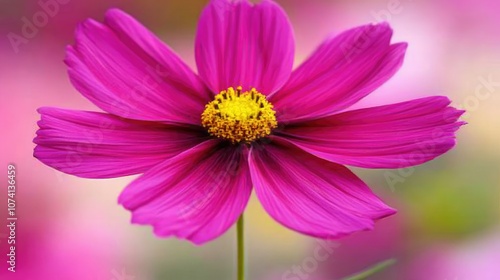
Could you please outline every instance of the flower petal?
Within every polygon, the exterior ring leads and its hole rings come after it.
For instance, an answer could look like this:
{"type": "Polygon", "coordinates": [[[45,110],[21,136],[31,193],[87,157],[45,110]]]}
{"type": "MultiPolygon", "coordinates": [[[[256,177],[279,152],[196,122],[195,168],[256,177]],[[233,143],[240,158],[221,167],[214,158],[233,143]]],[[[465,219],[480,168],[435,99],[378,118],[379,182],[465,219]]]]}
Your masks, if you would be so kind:
{"type": "Polygon", "coordinates": [[[276,134],[286,137],[288,141],[317,156],[336,163],[368,168],[401,168],[416,165],[429,161],[451,149],[455,144],[455,131],[465,123],[457,121],[463,112],[452,107],[449,107],[450,101],[447,97],[435,96],[395,104],[356,110],[342,113],[317,120],[286,127],[276,134]]]}
{"type": "Polygon", "coordinates": [[[158,165],[130,184],[120,196],[119,201],[123,206],[133,212],[132,222],[136,223],[153,225],[155,234],[162,237],[173,236],[187,239],[197,244],[201,244],[211,240],[224,233],[238,218],[244,210],[251,194],[252,187],[244,147],[229,146],[216,140],[209,140],[181,154],[158,165]]]}
{"type": "Polygon", "coordinates": [[[269,98],[278,110],[279,120],[283,122],[293,122],[325,116],[347,108],[375,90],[393,76],[400,67],[403,61],[406,48],[406,43],[390,45],[392,31],[388,24],[383,24],[361,26],[345,32],[324,42],[306,62],[293,72],[289,80],[282,90],[269,98]]]}
{"type": "Polygon", "coordinates": [[[245,0],[236,1],[224,0],[212,0],[202,13],[198,26],[196,41],[196,59],[200,76],[215,94],[230,87],[242,86],[245,91],[253,87],[265,94],[270,94],[281,88],[289,77],[292,69],[294,57],[294,40],[291,26],[285,13],[277,4],[269,0],[264,0],[259,4],[254,5],[245,0]]]}
{"type": "Polygon", "coordinates": [[[381,202],[361,180],[343,166],[326,161],[309,154],[275,137],[272,143],[259,149],[254,147],[250,152],[249,161],[250,171],[257,196],[266,210],[272,217],[285,226],[299,232],[316,237],[328,239],[338,238],[360,230],[368,230],[373,228],[374,220],[383,218],[396,212],[381,202]]]}
{"type": "Polygon", "coordinates": [[[86,97],[103,110],[122,117],[140,120],[147,120],[193,124],[200,124],[199,117],[210,98],[208,90],[197,76],[173,51],[150,32],[131,17],[123,12],[114,9],[107,12],[104,24],[89,20],[85,21],[77,28],[75,46],[68,46],[66,61],[70,78],[74,86],[86,97]]]}
{"type": "Polygon", "coordinates": [[[197,128],[182,127],[150,122],[127,120],[111,115],[100,113],[68,110],[53,108],[40,108],[41,119],[38,123],[40,128],[34,141],[37,145],[34,152],[34,156],[47,165],[66,173],[87,178],[110,178],[142,173],[159,163],[192,147],[203,141],[206,134],[197,128]]]}

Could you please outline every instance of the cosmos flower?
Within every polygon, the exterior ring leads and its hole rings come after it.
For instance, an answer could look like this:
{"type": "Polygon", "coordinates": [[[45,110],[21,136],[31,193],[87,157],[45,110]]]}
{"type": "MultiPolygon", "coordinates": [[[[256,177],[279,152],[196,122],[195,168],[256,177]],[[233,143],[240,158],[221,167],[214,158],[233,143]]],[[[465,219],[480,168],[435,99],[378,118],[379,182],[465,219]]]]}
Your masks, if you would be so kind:
{"type": "Polygon", "coordinates": [[[448,151],[455,145],[455,133],[461,124],[458,119],[462,112],[450,107],[448,98],[436,96],[385,106],[350,111],[346,109],[372,92],[389,79],[401,66],[407,45],[403,43],[390,44],[392,29],[385,23],[358,27],[326,40],[300,67],[292,71],[294,56],[294,36],[287,16],[277,4],[269,0],[256,4],[246,1],[212,0],[203,12],[198,25],[195,50],[198,74],[194,72],[167,46],[130,16],[116,9],[108,11],[103,24],[89,19],[77,28],[75,45],[68,47],[66,61],[72,83],[83,95],[107,113],[88,112],[49,108],[39,108],[41,116],[34,155],[44,163],[63,172],[86,178],[110,178],[144,173],[122,191],[118,201],[132,213],[132,223],[153,225],[155,234],[162,237],[173,236],[201,244],[220,236],[233,225],[244,211],[253,189],[265,209],[276,221],[293,230],[320,238],[338,238],[357,231],[373,229],[375,220],[394,214],[395,210],[385,205],[346,165],[369,168],[400,168],[424,163],[448,151]]]}

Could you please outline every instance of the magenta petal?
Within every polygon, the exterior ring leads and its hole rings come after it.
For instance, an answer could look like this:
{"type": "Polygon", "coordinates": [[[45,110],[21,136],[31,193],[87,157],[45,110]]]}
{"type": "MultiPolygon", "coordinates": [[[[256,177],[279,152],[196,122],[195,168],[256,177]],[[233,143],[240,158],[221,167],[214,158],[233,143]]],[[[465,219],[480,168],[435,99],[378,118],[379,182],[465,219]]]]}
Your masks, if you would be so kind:
{"type": "Polygon", "coordinates": [[[379,200],[363,182],[344,166],[325,161],[307,153],[279,139],[275,139],[271,144],[260,149],[253,148],[250,152],[249,163],[252,180],[258,197],[266,211],[275,219],[286,227],[302,233],[316,237],[329,239],[338,238],[357,231],[373,229],[374,220],[396,213],[379,200]]]}
{"type": "Polygon", "coordinates": [[[74,47],[68,46],[66,61],[70,78],[74,86],[86,97],[102,109],[108,112],[122,117],[134,119],[194,124],[200,124],[199,117],[210,98],[208,90],[198,76],[167,46],[130,16],[119,10],[114,9],[107,12],[104,25],[89,19],[82,23],[76,31],[76,42],[74,47]]]}
{"type": "Polygon", "coordinates": [[[324,42],[301,66],[292,73],[289,82],[278,92],[269,98],[279,112],[279,120],[283,122],[293,122],[326,116],[349,107],[375,90],[393,76],[400,67],[403,61],[406,48],[406,43],[390,45],[392,31],[386,23],[362,26],[345,32],[324,42]]]}
{"type": "Polygon", "coordinates": [[[159,163],[192,147],[203,141],[203,132],[198,129],[175,126],[158,123],[121,119],[115,116],[101,113],[67,110],[52,108],[40,108],[41,119],[38,123],[40,128],[34,141],[37,145],[35,149],[34,156],[47,165],[63,172],[81,177],[92,178],[110,178],[142,173],[159,163]]]}
{"type": "Polygon", "coordinates": [[[258,4],[252,4],[245,0],[238,1],[222,0],[212,0],[203,12],[199,21],[196,42],[196,59],[200,75],[213,92],[217,93],[230,87],[241,86],[245,89],[255,88],[264,94],[270,94],[281,88],[288,78],[292,69],[294,57],[294,41],[292,29],[287,17],[283,10],[273,1],[265,0],[258,4]]]}
{"type": "Polygon", "coordinates": [[[158,165],[130,184],[120,196],[119,201],[124,207],[132,211],[132,222],[136,223],[153,225],[155,234],[163,237],[172,236],[187,239],[197,244],[201,244],[220,236],[234,224],[245,208],[250,196],[252,188],[244,147],[229,146],[216,140],[209,140],[177,156],[158,165]]]}
{"type": "Polygon", "coordinates": [[[400,168],[416,165],[429,161],[451,149],[455,144],[455,132],[464,123],[457,121],[463,112],[449,106],[450,101],[447,97],[435,96],[389,105],[351,111],[312,121],[286,127],[277,134],[287,138],[286,140],[311,153],[326,160],[342,164],[368,168],[400,168]]]}

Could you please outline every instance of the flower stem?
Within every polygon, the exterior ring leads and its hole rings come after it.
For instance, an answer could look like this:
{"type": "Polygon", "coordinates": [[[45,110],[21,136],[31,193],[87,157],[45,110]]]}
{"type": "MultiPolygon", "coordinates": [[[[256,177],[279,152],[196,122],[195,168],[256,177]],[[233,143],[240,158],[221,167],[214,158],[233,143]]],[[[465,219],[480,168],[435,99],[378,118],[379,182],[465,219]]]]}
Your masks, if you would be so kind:
{"type": "Polygon", "coordinates": [[[245,280],[245,258],[244,237],[244,222],[243,213],[239,218],[237,224],[237,251],[238,249],[237,258],[238,267],[237,274],[237,279],[240,280],[245,280]]]}

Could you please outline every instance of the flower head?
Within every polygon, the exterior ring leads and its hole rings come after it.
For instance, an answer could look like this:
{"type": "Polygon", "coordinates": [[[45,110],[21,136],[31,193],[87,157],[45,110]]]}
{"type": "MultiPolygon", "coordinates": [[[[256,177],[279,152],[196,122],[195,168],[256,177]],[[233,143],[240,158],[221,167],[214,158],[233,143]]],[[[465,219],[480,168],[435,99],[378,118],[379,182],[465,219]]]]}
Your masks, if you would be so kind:
{"type": "Polygon", "coordinates": [[[72,83],[83,95],[107,113],[101,113],[45,108],[38,110],[42,115],[36,139],[35,156],[47,165],[67,173],[88,178],[108,178],[144,173],[122,192],[118,201],[132,213],[132,222],[152,225],[157,236],[176,236],[200,244],[216,238],[233,225],[245,208],[253,188],[266,211],[276,220],[295,231],[322,238],[337,238],[357,231],[372,229],[374,221],[395,213],[344,165],[371,168],[400,168],[424,163],[448,151],[455,145],[455,132],[463,124],[457,120],[463,112],[450,107],[448,98],[437,96],[384,106],[348,111],[349,107],[386,82],[402,66],[406,43],[391,44],[392,29],[386,23],[366,25],[349,30],[326,40],[303,64],[293,71],[294,43],[292,28],[283,10],[273,1],[265,0],[255,5],[246,0],[212,0],[201,15],[196,38],[197,75],[168,47],[130,16],[116,9],[108,11],[103,24],[88,19],[77,28],[75,45],[68,47],[66,61],[72,83]]]}
{"type": "Polygon", "coordinates": [[[272,105],[267,101],[265,96],[254,89],[248,92],[242,92],[241,86],[236,89],[231,87],[227,90],[223,91],[216,96],[213,101],[207,104],[202,116],[202,126],[206,128],[211,135],[222,139],[229,140],[232,144],[243,142],[250,143],[263,137],[269,136],[272,130],[277,127],[277,122],[275,112],[272,105]]]}

